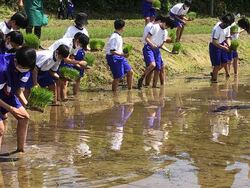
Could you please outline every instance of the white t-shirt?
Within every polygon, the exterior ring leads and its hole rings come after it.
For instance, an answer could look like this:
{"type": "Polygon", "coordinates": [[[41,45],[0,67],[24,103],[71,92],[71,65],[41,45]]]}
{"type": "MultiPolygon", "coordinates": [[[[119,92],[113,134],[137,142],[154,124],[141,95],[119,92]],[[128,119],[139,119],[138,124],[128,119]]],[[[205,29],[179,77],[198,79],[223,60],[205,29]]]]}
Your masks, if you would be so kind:
{"type": "Polygon", "coordinates": [[[106,49],[106,54],[110,55],[113,53],[109,52],[112,50],[113,52],[113,50],[119,52],[117,53],[122,53],[123,51],[123,40],[120,34],[116,32],[114,32],[109,39],[106,49]]]}
{"type": "Polygon", "coordinates": [[[4,22],[1,22],[0,25],[0,29],[3,33],[5,35],[11,32],[13,30],[10,28],[8,28],[7,24],[4,20],[4,22]]]}
{"type": "Polygon", "coordinates": [[[79,32],[83,33],[84,34],[89,37],[88,31],[85,29],[87,28],[79,29],[78,28],[74,26],[70,26],[67,30],[63,37],[64,38],[74,38],[74,35],[79,32]]]}
{"type": "Polygon", "coordinates": [[[167,35],[165,34],[167,34],[166,30],[161,28],[159,24],[154,24],[151,28],[149,33],[150,33],[152,37],[151,36],[151,41],[156,45],[159,47],[160,46],[166,41],[167,37],[167,35]]]}
{"type": "Polygon", "coordinates": [[[69,47],[70,49],[73,48],[73,38],[62,38],[56,41],[48,48],[50,51],[54,51],[61,45],[65,45],[69,47]]]}
{"type": "Polygon", "coordinates": [[[224,29],[223,30],[220,26],[220,23],[217,23],[215,27],[213,29],[211,39],[211,43],[213,39],[217,39],[220,44],[226,40],[226,39],[230,37],[231,33],[230,35],[230,27],[228,27],[224,29]]]}
{"type": "Polygon", "coordinates": [[[189,10],[189,7],[186,7],[186,9],[183,8],[184,3],[179,3],[175,5],[170,9],[170,12],[174,14],[179,16],[186,15],[189,10]]]}
{"type": "Polygon", "coordinates": [[[145,39],[146,39],[147,36],[150,31],[152,26],[154,25],[152,24],[154,23],[150,22],[145,26],[143,35],[142,40],[142,41],[145,45],[147,43],[145,39]]]}
{"type": "MultiPolygon", "coordinates": [[[[231,39],[234,40],[240,39],[239,38],[240,27],[239,29],[238,27],[238,33],[235,33],[231,35],[231,39]]],[[[230,27],[230,29],[234,26],[238,25],[234,22],[230,27]]]]}
{"type": "Polygon", "coordinates": [[[47,71],[51,70],[55,72],[57,71],[61,62],[62,61],[54,61],[53,57],[53,53],[55,52],[48,50],[44,50],[40,51],[37,51],[36,55],[37,53],[36,65],[39,69],[39,70],[43,71],[47,71]]]}

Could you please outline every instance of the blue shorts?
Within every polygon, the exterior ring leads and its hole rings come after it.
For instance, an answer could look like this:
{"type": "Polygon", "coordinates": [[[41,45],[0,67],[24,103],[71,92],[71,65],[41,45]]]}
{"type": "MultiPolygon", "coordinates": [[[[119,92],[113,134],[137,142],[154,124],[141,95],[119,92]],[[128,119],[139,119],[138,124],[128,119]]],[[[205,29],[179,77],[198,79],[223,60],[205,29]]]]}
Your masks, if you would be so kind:
{"type": "Polygon", "coordinates": [[[209,45],[209,49],[210,59],[213,67],[214,66],[221,66],[219,65],[224,64],[228,62],[229,61],[228,58],[228,52],[225,51],[217,47],[211,43],[209,45]]]}
{"type": "Polygon", "coordinates": [[[132,68],[131,67],[127,61],[125,57],[120,56],[116,55],[106,55],[106,57],[108,64],[110,67],[114,79],[118,79],[124,77],[124,75],[130,71],[131,71],[132,68]]]}
{"type": "Polygon", "coordinates": [[[158,49],[152,49],[150,45],[146,44],[143,49],[143,52],[144,60],[147,68],[152,62],[155,62],[156,64],[155,70],[159,71],[162,70],[163,66],[163,61],[161,55],[160,49],[156,48],[158,49]]]}
{"type": "Polygon", "coordinates": [[[33,81],[33,77],[32,79],[33,75],[32,77],[32,70],[30,73],[30,76],[28,80],[25,85],[25,89],[30,89],[34,86],[33,81]]]}
{"type": "MultiPolygon", "coordinates": [[[[0,99],[2,100],[9,105],[13,107],[18,108],[22,107],[22,105],[20,101],[19,100],[16,95],[12,94],[9,95],[9,96],[5,94],[3,90],[1,90],[0,93],[0,99]]],[[[0,121],[3,120],[4,120],[3,115],[4,115],[9,112],[4,108],[0,107],[0,121]]]]}
{"type": "Polygon", "coordinates": [[[49,71],[39,71],[37,79],[38,83],[41,87],[46,87],[52,85],[56,84],[55,83],[55,79],[56,80],[50,73],[49,71]]]}
{"type": "Polygon", "coordinates": [[[155,17],[156,16],[156,12],[154,8],[152,7],[152,3],[150,2],[146,2],[148,1],[144,0],[143,3],[142,7],[143,13],[144,18],[149,17],[155,17]]]}
{"type": "Polygon", "coordinates": [[[171,12],[169,12],[169,14],[174,20],[174,27],[183,27],[184,23],[183,25],[183,22],[176,18],[176,15],[171,12]]]}

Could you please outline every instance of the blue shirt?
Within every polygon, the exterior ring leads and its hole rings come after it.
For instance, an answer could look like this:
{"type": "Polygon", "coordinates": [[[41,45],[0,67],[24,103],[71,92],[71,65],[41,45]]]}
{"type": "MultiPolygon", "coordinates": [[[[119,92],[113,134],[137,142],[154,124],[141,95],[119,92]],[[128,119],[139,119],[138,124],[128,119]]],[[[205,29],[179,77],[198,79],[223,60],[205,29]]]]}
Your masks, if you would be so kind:
{"type": "Polygon", "coordinates": [[[17,90],[21,88],[25,88],[27,82],[31,75],[30,71],[23,73],[20,72],[16,69],[14,60],[15,58],[15,54],[3,54],[5,55],[0,55],[0,90],[5,89],[5,93],[8,94],[10,93],[15,94],[17,90]]]}

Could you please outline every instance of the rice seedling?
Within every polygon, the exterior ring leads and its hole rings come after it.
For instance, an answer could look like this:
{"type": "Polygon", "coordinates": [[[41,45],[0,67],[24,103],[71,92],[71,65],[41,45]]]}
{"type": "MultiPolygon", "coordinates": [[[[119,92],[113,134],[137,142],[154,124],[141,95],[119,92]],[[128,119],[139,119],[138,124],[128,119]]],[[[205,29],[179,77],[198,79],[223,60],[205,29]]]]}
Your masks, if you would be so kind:
{"type": "Polygon", "coordinates": [[[38,37],[34,34],[26,34],[24,37],[24,45],[35,49],[38,49],[40,45],[40,41],[38,37]]]}
{"type": "Polygon", "coordinates": [[[126,44],[124,48],[123,49],[123,53],[126,54],[130,54],[133,49],[133,46],[130,44],[126,44]]]}
{"type": "Polygon", "coordinates": [[[77,80],[79,77],[79,71],[78,71],[75,69],[67,67],[63,67],[59,69],[60,76],[65,79],[70,81],[77,80]]]}
{"type": "Polygon", "coordinates": [[[238,33],[239,31],[239,27],[237,25],[233,25],[235,26],[232,26],[230,30],[232,34],[233,33],[238,33]]]}
{"type": "Polygon", "coordinates": [[[86,54],[85,57],[85,59],[84,59],[87,63],[88,66],[93,66],[95,59],[95,57],[91,54],[86,54]]]}
{"type": "Polygon", "coordinates": [[[91,50],[95,51],[99,51],[103,50],[104,46],[105,46],[105,42],[104,42],[101,40],[94,40],[96,39],[90,41],[90,46],[91,50]]]}
{"type": "Polygon", "coordinates": [[[237,40],[232,40],[231,43],[230,49],[234,51],[237,51],[237,49],[239,46],[239,41],[237,40]]]}
{"type": "Polygon", "coordinates": [[[28,106],[30,109],[39,111],[43,112],[46,106],[53,101],[53,92],[52,92],[47,89],[38,87],[35,87],[31,89],[31,93],[28,99],[28,106]]]}
{"type": "Polygon", "coordinates": [[[171,31],[169,35],[169,37],[170,37],[172,42],[175,42],[176,38],[176,33],[173,31],[171,31]]]}
{"type": "Polygon", "coordinates": [[[174,43],[172,51],[172,53],[178,54],[180,51],[182,47],[181,43],[179,42],[175,42],[177,43],[174,43]]]}
{"type": "Polygon", "coordinates": [[[159,0],[153,0],[152,4],[153,8],[157,9],[161,9],[161,1],[159,0]]]}
{"type": "Polygon", "coordinates": [[[193,20],[197,18],[197,13],[195,12],[189,12],[187,15],[190,20],[193,20]]]}

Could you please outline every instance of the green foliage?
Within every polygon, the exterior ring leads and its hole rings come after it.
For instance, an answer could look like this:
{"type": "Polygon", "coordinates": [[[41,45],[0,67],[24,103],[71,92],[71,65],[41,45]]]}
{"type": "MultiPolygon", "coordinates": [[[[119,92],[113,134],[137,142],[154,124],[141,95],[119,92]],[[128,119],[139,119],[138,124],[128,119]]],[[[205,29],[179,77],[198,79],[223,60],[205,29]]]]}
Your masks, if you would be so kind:
{"type": "Polygon", "coordinates": [[[237,51],[237,49],[239,46],[239,41],[237,40],[232,40],[231,43],[230,49],[234,51],[237,51]]]}
{"type": "Polygon", "coordinates": [[[153,0],[152,5],[155,9],[161,9],[161,4],[160,0],[153,0]]]}
{"type": "Polygon", "coordinates": [[[189,12],[188,15],[187,15],[190,20],[193,20],[197,18],[197,13],[195,12],[189,12]]]}
{"type": "Polygon", "coordinates": [[[53,92],[50,91],[44,88],[36,87],[35,87],[31,89],[31,93],[28,99],[28,104],[29,108],[36,110],[41,111],[43,112],[45,107],[50,103],[53,101],[53,92]]]}
{"type": "Polygon", "coordinates": [[[61,77],[71,81],[73,80],[77,80],[79,77],[79,71],[78,71],[75,69],[67,67],[63,67],[59,69],[59,72],[61,77]]]}
{"type": "Polygon", "coordinates": [[[232,26],[230,30],[232,34],[233,33],[238,33],[239,31],[239,27],[237,25],[233,25],[235,26],[232,26]]]}
{"type": "Polygon", "coordinates": [[[90,46],[91,50],[92,50],[96,51],[97,49],[97,51],[102,50],[103,50],[104,46],[105,46],[105,42],[104,42],[101,40],[94,39],[90,41],[90,46]]]}
{"type": "Polygon", "coordinates": [[[174,53],[179,53],[182,48],[182,46],[180,42],[175,42],[177,43],[174,43],[172,51],[174,53]]]}
{"type": "Polygon", "coordinates": [[[123,53],[126,54],[130,54],[133,49],[133,46],[130,44],[126,44],[124,48],[123,49],[123,53]]]}
{"type": "Polygon", "coordinates": [[[40,45],[40,41],[38,37],[34,34],[26,34],[24,37],[24,45],[35,49],[38,49],[40,45]]]}
{"type": "Polygon", "coordinates": [[[85,57],[85,61],[86,61],[88,66],[93,66],[93,65],[95,61],[95,57],[91,54],[86,54],[85,57]]]}

